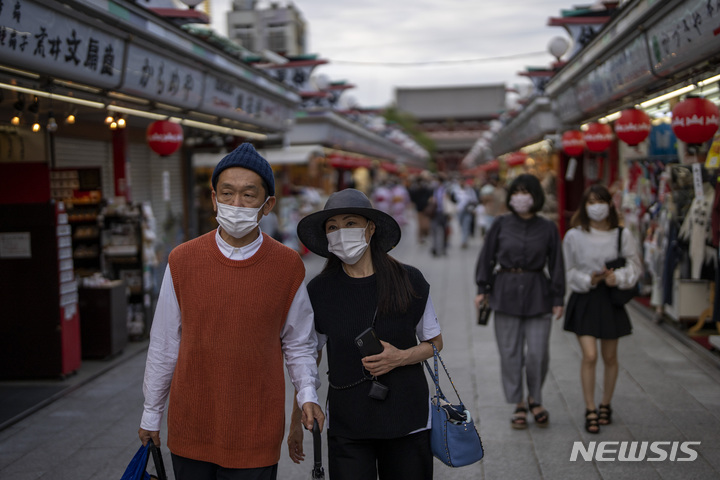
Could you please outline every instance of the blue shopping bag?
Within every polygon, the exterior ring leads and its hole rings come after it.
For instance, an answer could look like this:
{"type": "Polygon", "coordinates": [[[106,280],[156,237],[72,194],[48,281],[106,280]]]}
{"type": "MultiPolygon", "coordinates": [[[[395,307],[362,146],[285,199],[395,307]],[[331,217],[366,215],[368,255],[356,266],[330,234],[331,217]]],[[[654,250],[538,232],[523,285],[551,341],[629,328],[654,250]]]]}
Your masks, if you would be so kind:
{"type": "Polygon", "coordinates": [[[123,475],[120,480],[149,480],[152,478],[156,478],[160,480],[167,480],[161,453],[158,446],[157,448],[151,440],[146,446],[141,446],[128,465],[123,475]],[[152,454],[156,469],[157,476],[151,476],[147,471],[147,466],[150,454],[152,454]]]}

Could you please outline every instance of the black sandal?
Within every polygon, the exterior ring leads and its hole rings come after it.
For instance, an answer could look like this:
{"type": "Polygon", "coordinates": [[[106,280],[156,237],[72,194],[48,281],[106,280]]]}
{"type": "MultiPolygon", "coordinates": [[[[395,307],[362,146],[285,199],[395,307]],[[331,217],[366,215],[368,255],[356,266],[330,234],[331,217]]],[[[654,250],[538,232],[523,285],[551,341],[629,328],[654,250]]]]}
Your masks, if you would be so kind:
{"type": "Polygon", "coordinates": [[[511,418],[511,427],[514,429],[526,429],[528,425],[527,422],[527,414],[528,410],[524,407],[517,407],[514,412],[513,416],[511,418]],[[517,415],[523,413],[526,415],[517,415]]]}
{"type": "Polygon", "coordinates": [[[600,431],[600,426],[598,420],[599,416],[597,410],[592,410],[586,409],[585,420],[585,429],[588,433],[593,434],[598,434],[600,431]],[[590,418],[591,414],[596,416],[594,418],[590,418]]]}
{"type": "Polygon", "coordinates": [[[598,418],[599,416],[599,425],[610,425],[612,422],[612,410],[610,404],[605,405],[601,404],[599,406],[598,418]]]}
{"type": "MultiPolygon", "coordinates": [[[[536,414],[533,414],[536,425],[543,428],[548,426],[549,422],[549,413],[544,408],[536,414]]],[[[529,407],[531,413],[534,408],[542,407],[542,405],[537,403],[529,403],[528,407],[529,407]]]]}

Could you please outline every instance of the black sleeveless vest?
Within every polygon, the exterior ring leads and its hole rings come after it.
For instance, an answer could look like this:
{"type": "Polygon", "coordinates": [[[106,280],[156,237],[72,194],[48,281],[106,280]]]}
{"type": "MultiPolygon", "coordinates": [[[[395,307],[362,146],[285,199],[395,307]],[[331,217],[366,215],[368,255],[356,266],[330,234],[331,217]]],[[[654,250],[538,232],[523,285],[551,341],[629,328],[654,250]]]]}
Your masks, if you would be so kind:
{"type": "MultiPolygon", "coordinates": [[[[429,390],[422,364],[399,367],[377,379],[390,389],[387,398],[381,401],[368,397],[372,381],[364,381],[354,386],[349,386],[370,375],[362,368],[361,357],[353,339],[372,324],[377,305],[377,284],[375,275],[358,279],[350,277],[341,269],[337,272],[318,276],[308,284],[308,291],[314,311],[316,330],[328,336],[327,351],[330,384],[338,388],[329,387],[328,400],[330,414],[329,435],[356,439],[387,438],[396,438],[425,427],[427,423],[429,390]]],[[[429,285],[417,268],[404,265],[416,295],[407,312],[376,316],[375,327],[378,337],[400,349],[410,348],[418,344],[415,329],[423,315],[429,294],[429,285]]]]}

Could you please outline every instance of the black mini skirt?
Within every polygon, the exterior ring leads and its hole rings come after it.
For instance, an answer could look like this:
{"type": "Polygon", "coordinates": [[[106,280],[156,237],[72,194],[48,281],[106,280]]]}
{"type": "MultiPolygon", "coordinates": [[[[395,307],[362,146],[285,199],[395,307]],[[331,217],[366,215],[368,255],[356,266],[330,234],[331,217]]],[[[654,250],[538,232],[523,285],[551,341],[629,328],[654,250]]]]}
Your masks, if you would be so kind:
{"type": "Polygon", "coordinates": [[[628,314],[624,306],[613,306],[610,300],[609,287],[602,283],[587,293],[580,293],[572,292],[565,313],[564,330],[572,332],[578,335],[587,335],[602,339],[615,339],[628,335],[633,331],[628,314]]]}

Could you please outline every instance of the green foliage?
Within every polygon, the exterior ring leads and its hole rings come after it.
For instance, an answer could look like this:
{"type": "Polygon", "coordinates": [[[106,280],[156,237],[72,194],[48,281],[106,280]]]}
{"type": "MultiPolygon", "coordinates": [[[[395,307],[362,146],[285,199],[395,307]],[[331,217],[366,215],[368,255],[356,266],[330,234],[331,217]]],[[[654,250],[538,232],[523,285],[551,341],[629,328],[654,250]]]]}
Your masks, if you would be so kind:
{"type": "Polygon", "coordinates": [[[430,154],[431,158],[437,149],[434,141],[422,131],[416,119],[410,114],[399,111],[396,107],[392,106],[384,110],[383,115],[386,120],[387,124],[395,124],[399,126],[430,154]]]}

